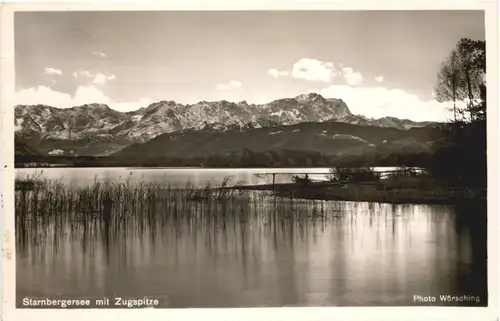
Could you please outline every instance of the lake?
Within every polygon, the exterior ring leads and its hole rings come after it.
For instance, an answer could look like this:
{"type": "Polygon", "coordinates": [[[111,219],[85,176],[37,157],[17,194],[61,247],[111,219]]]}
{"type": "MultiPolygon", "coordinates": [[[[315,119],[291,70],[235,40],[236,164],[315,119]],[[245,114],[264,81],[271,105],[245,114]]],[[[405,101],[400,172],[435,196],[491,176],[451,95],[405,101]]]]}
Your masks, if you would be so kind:
{"type": "MultiPolygon", "coordinates": [[[[38,214],[18,221],[29,236],[23,238],[17,235],[17,306],[26,297],[62,299],[75,298],[121,297],[132,299],[146,297],[158,299],[163,308],[213,307],[328,306],[405,306],[430,303],[414,302],[414,296],[438,296],[437,305],[456,305],[483,306],[487,305],[486,274],[486,204],[459,204],[455,206],[397,205],[367,203],[279,199],[252,192],[258,200],[248,201],[243,197],[219,204],[220,200],[197,203],[178,202],[183,196],[154,196],[150,190],[144,199],[154,200],[153,210],[136,204],[143,201],[122,199],[114,215],[124,218],[123,223],[104,224],[98,219],[82,218],[76,214],[66,214],[61,200],[78,199],[67,195],[46,193],[63,211],[58,215],[38,214]],[[467,300],[458,303],[440,302],[439,295],[466,295],[467,300]]],[[[185,186],[187,182],[202,185],[208,180],[217,181],[230,174],[237,180],[251,181],[254,172],[264,172],[264,169],[67,169],[55,168],[36,171],[40,178],[52,179],[82,187],[79,196],[87,195],[83,185],[102,180],[158,181],[166,176],[174,185],[185,186]]],[[[32,169],[21,169],[20,175],[34,174],[32,169]]],[[[303,169],[283,169],[282,172],[307,172],[303,169]]],[[[311,173],[327,173],[327,169],[312,169],[311,173]]],[[[17,193],[16,205],[23,196],[17,193]]]]}
{"type": "MultiPolygon", "coordinates": [[[[258,175],[266,173],[285,173],[276,175],[276,183],[286,183],[290,182],[293,175],[288,173],[309,173],[310,179],[323,180],[327,179],[325,173],[329,173],[329,168],[236,168],[232,169],[218,168],[209,169],[207,168],[139,168],[49,168],[37,169],[31,168],[15,169],[19,176],[24,177],[28,176],[42,179],[57,180],[70,184],[81,185],[87,185],[97,181],[102,181],[104,180],[135,183],[142,181],[153,182],[162,182],[167,181],[171,186],[184,187],[188,183],[197,186],[204,186],[208,183],[215,184],[219,184],[223,181],[225,177],[231,177],[231,183],[252,184],[261,184],[272,183],[272,175],[258,175]]],[[[397,169],[396,167],[375,167],[374,171],[389,171],[397,169]]]]}

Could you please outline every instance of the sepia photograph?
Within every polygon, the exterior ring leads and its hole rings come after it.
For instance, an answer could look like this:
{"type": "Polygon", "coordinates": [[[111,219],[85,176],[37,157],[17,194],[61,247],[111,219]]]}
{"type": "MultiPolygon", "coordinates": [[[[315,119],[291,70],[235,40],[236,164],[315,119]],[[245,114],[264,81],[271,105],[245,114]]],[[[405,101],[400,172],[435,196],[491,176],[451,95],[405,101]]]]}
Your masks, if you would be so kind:
{"type": "Polygon", "coordinates": [[[262,10],[118,11],[20,11],[14,13],[15,93],[13,99],[14,163],[15,305],[16,309],[149,308],[403,307],[489,307],[488,227],[487,109],[487,83],[485,10],[262,10]]]}

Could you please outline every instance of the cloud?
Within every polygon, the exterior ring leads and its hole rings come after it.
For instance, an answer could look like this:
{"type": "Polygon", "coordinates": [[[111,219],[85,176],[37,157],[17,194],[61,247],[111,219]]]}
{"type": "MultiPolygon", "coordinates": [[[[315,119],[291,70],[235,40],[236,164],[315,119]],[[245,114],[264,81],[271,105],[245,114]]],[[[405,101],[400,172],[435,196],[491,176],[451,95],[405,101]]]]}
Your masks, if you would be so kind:
{"type": "Polygon", "coordinates": [[[399,89],[390,89],[382,87],[354,87],[346,85],[333,85],[319,90],[310,90],[316,92],[327,98],[339,98],[345,101],[352,113],[375,118],[390,116],[418,121],[446,121],[452,119],[452,113],[449,111],[450,105],[438,103],[436,100],[421,100],[418,96],[399,89]]]}
{"type": "Polygon", "coordinates": [[[106,56],[103,52],[99,51],[95,51],[91,53],[94,55],[95,55],[99,56],[103,58],[107,57],[106,56]]]}
{"type": "Polygon", "coordinates": [[[43,86],[36,87],[20,90],[15,93],[15,104],[29,105],[42,104],[62,108],[67,108],[92,103],[99,103],[106,104],[111,108],[123,112],[135,110],[147,106],[153,102],[148,98],[140,98],[139,100],[130,102],[118,102],[114,101],[94,86],[82,86],[78,87],[73,95],[52,90],[51,88],[43,86]]]}
{"type": "Polygon", "coordinates": [[[57,75],[61,76],[62,74],[62,70],[52,68],[48,67],[44,69],[46,74],[49,75],[57,75]]]}
{"type": "Polygon", "coordinates": [[[332,80],[338,75],[338,71],[334,67],[333,62],[324,62],[314,59],[306,58],[302,58],[293,65],[291,74],[293,78],[309,81],[329,82],[332,80]]]}
{"type": "Polygon", "coordinates": [[[288,76],[290,74],[289,71],[283,70],[284,71],[280,71],[277,69],[272,68],[274,69],[268,69],[268,74],[275,78],[278,78],[280,76],[288,76]]]}
{"type": "Polygon", "coordinates": [[[376,76],[375,79],[377,82],[383,82],[384,80],[384,76],[382,75],[378,76],[376,76]]]}
{"type": "Polygon", "coordinates": [[[223,91],[228,90],[232,88],[242,87],[242,83],[238,81],[234,80],[233,80],[226,84],[218,84],[216,88],[218,90],[223,91]]]}
{"type": "Polygon", "coordinates": [[[282,76],[287,76],[289,75],[294,78],[310,81],[329,83],[336,78],[341,75],[343,76],[347,84],[355,86],[361,84],[364,79],[360,72],[355,72],[351,67],[346,67],[341,63],[336,67],[333,62],[324,62],[316,59],[306,58],[302,58],[293,64],[291,71],[283,70],[281,71],[274,68],[268,70],[268,74],[275,78],[282,76]]]}
{"type": "Polygon", "coordinates": [[[345,79],[347,84],[350,85],[354,86],[358,85],[362,83],[364,79],[361,73],[357,72],[354,72],[353,68],[347,67],[343,67],[342,69],[342,73],[345,79]]]}
{"type": "Polygon", "coordinates": [[[98,72],[99,73],[93,73],[89,71],[79,71],[77,72],[73,72],[73,77],[77,78],[78,77],[82,76],[83,77],[91,78],[93,83],[95,84],[104,85],[107,81],[111,81],[116,79],[116,76],[112,74],[110,75],[106,75],[102,73],[98,72]]]}
{"type": "Polygon", "coordinates": [[[93,83],[98,84],[104,84],[108,81],[110,81],[116,79],[116,76],[114,75],[107,75],[101,73],[97,73],[99,74],[96,74],[93,80],[93,83]]]}

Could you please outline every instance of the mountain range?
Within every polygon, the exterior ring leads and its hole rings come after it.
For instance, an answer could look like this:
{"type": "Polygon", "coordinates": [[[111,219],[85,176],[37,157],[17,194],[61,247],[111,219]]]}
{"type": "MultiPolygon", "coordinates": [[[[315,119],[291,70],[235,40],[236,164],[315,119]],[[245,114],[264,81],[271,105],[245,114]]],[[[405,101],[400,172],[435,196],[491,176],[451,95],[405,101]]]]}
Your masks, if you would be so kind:
{"type": "MultiPolygon", "coordinates": [[[[223,100],[210,102],[204,101],[186,105],[170,101],[160,101],[132,112],[119,112],[106,105],[96,103],[64,109],[43,105],[19,105],[15,107],[15,124],[16,138],[35,146],[44,154],[57,152],[77,156],[95,156],[110,155],[124,149],[122,155],[142,144],[144,145],[156,138],[155,142],[168,140],[172,141],[173,137],[188,137],[190,143],[194,140],[209,149],[216,146],[201,142],[215,135],[224,141],[226,146],[238,145],[237,135],[250,135],[263,133],[277,135],[288,142],[280,144],[293,144],[301,129],[293,127],[305,123],[309,134],[328,136],[324,131],[332,135],[345,135],[366,141],[368,145],[372,144],[366,135],[353,135],[348,130],[341,133],[333,131],[331,126],[336,123],[357,125],[367,133],[380,128],[396,130],[401,138],[413,135],[408,130],[418,128],[429,128],[436,124],[431,122],[419,122],[391,117],[374,119],[352,114],[345,102],[340,99],[325,98],[318,94],[311,93],[289,98],[280,99],[264,104],[249,104],[244,101],[236,103],[223,100]]],[[[249,139],[256,149],[259,144],[268,145],[256,139],[249,139]]],[[[337,141],[347,139],[338,137],[333,139],[337,141]]],[[[331,141],[333,136],[325,139],[331,141]]],[[[178,141],[177,146],[183,142],[178,141]]]]}

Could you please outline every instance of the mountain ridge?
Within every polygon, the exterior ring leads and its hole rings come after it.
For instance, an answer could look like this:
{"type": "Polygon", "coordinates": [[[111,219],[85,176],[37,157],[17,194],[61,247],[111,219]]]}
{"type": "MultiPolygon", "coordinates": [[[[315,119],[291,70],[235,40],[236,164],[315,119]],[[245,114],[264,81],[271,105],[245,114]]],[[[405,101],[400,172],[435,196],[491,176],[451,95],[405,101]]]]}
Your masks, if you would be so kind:
{"type": "Polygon", "coordinates": [[[236,103],[225,100],[217,101],[201,101],[197,103],[184,105],[173,101],[162,100],[134,111],[122,112],[112,109],[108,105],[93,103],[64,109],[45,105],[19,105],[15,107],[15,124],[16,134],[36,144],[46,153],[55,148],[66,150],[72,148],[77,155],[108,155],[130,144],[146,142],[162,134],[191,129],[201,130],[210,128],[222,131],[238,129],[243,130],[296,124],[306,122],[340,122],[370,126],[404,129],[429,126],[433,122],[417,122],[389,117],[374,119],[352,114],[343,99],[327,98],[315,93],[309,93],[290,98],[278,99],[265,104],[249,104],[245,101],[236,103]]]}

